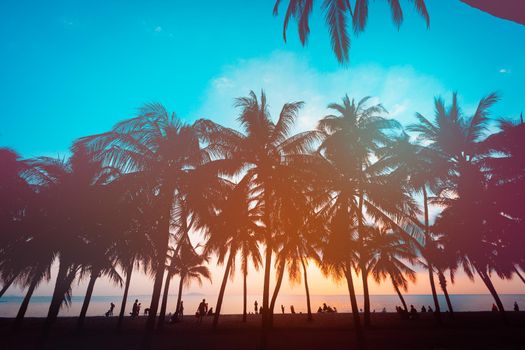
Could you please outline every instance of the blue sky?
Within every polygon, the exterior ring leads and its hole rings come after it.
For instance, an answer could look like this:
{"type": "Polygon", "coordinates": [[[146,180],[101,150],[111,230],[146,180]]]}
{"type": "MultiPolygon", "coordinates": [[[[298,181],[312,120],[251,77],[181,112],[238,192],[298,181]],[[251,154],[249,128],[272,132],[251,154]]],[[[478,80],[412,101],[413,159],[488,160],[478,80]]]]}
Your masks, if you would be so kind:
{"type": "Polygon", "coordinates": [[[493,17],[454,0],[427,0],[432,26],[427,30],[423,19],[416,14],[410,1],[404,1],[405,22],[398,33],[390,20],[387,5],[382,1],[371,2],[371,14],[366,32],[352,39],[351,60],[349,67],[340,67],[331,52],[327,33],[319,7],[312,18],[312,33],[307,48],[302,48],[297,38],[295,23],[290,26],[288,44],[282,41],[282,17],[272,17],[273,0],[249,1],[92,1],[82,0],[52,1],[3,0],[0,4],[0,93],[2,104],[0,131],[0,145],[16,149],[24,156],[64,154],[74,138],[107,130],[117,121],[132,116],[142,103],[159,101],[189,122],[201,117],[211,117],[222,123],[234,125],[235,111],[232,106],[232,97],[247,94],[250,89],[267,91],[272,105],[277,106],[286,99],[305,100],[309,120],[302,125],[309,126],[326,113],[325,103],[338,100],[346,93],[359,99],[366,94],[377,96],[394,115],[405,122],[417,111],[431,113],[433,96],[459,90],[465,109],[472,108],[479,98],[493,90],[501,91],[503,99],[495,109],[495,115],[516,117],[525,106],[523,99],[523,79],[525,71],[525,27],[493,17]],[[396,99],[410,99],[409,103],[396,103],[396,99]]]}

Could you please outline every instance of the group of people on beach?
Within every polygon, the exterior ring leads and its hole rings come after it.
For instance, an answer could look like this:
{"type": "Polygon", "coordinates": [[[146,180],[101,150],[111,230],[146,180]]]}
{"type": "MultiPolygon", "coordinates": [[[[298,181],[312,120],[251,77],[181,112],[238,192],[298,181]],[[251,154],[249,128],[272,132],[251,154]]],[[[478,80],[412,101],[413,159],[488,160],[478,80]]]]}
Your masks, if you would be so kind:
{"type": "Polygon", "coordinates": [[[322,308],[320,305],[317,311],[317,313],[337,313],[337,310],[335,306],[333,307],[329,306],[325,303],[324,302],[322,308]]]}
{"type": "Polygon", "coordinates": [[[420,313],[417,310],[414,306],[415,305],[410,305],[410,309],[408,310],[400,306],[396,306],[396,312],[404,319],[418,319],[421,313],[430,313],[434,312],[434,311],[431,306],[426,307],[423,305],[420,310],[420,313]]]}

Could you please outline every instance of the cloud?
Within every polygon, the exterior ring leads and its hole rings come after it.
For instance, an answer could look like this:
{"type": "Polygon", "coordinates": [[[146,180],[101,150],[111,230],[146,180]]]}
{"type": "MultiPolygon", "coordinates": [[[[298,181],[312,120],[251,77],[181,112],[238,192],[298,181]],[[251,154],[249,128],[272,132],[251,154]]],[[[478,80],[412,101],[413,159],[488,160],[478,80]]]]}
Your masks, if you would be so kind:
{"type": "Polygon", "coordinates": [[[163,30],[161,26],[157,26],[158,27],[155,27],[154,31],[157,33],[163,32],[161,31],[163,30]]]}
{"type": "Polygon", "coordinates": [[[500,70],[499,68],[499,73],[504,74],[508,74],[512,71],[509,69],[505,68],[501,68],[500,70]]]}
{"type": "Polygon", "coordinates": [[[449,92],[437,78],[417,72],[411,65],[385,67],[373,64],[352,66],[347,69],[341,68],[334,71],[324,72],[313,68],[306,59],[288,52],[276,52],[267,57],[240,60],[235,64],[224,67],[218,76],[211,79],[202,100],[202,106],[193,114],[200,118],[210,118],[231,127],[237,127],[236,120],[238,112],[233,106],[234,98],[245,96],[252,90],[259,94],[261,89],[266,92],[270,106],[272,117],[277,118],[283,104],[292,101],[304,101],[305,105],[300,113],[297,124],[297,129],[302,130],[314,128],[318,120],[331,112],[325,107],[332,102],[339,102],[346,93],[352,98],[360,99],[366,96],[372,96],[372,103],[381,102],[389,112],[389,116],[405,124],[412,122],[415,111],[427,115],[433,115],[433,100],[436,95],[448,96],[449,92]]]}

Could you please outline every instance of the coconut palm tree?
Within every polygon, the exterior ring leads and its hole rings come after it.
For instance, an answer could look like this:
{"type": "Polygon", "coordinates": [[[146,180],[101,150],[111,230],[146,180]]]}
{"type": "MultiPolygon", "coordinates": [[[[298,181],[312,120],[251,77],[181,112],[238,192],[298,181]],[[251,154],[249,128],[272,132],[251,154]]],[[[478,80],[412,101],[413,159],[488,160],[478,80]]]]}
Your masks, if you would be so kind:
{"type": "Polygon", "coordinates": [[[405,311],[409,312],[407,306],[400,289],[407,291],[408,287],[408,281],[415,282],[416,278],[415,272],[408,264],[414,264],[417,259],[415,248],[411,240],[408,242],[406,236],[398,232],[389,229],[385,227],[368,227],[368,235],[366,241],[372,251],[370,260],[367,265],[367,269],[371,274],[375,281],[379,283],[388,278],[391,282],[394,289],[398,295],[405,311]]]}
{"type": "MultiPolygon", "coordinates": [[[[209,120],[199,120],[196,124],[202,140],[208,144],[207,148],[208,152],[223,157],[214,161],[212,166],[220,173],[233,176],[245,172],[252,188],[256,190],[258,199],[263,205],[263,222],[265,226],[265,232],[263,241],[265,249],[263,300],[262,307],[265,311],[269,310],[270,275],[274,245],[275,228],[274,209],[274,199],[277,194],[273,184],[277,179],[285,179],[294,173],[303,170],[297,164],[308,164],[312,144],[320,137],[317,133],[305,132],[290,136],[291,130],[296,120],[298,110],[302,107],[302,102],[287,103],[282,108],[278,121],[274,124],[269,113],[265,94],[262,92],[259,100],[252,90],[248,97],[238,98],[235,105],[241,108],[239,120],[246,133],[223,127],[209,120]],[[295,159],[294,166],[290,166],[290,162],[295,159]]],[[[268,312],[263,312],[263,326],[269,326],[268,312]]]]}
{"type": "MultiPolygon", "coordinates": [[[[325,0],[322,4],[322,8],[325,13],[325,19],[330,35],[332,47],[337,59],[341,63],[346,63],[349,61],[350,38],[348,31],[348,23],[351,19],[354,32],[356,35],[363,31],[366,27],[368,16],[368,0],[356,0],[353,9],[349,0],[325,0]]],[[[303,46],[307,43],[310,32],[309,22],[310,16],[313,11],[314,0],[289,0],[287,9],[284,17],[283,34],[285,43],[287,39],[286,34],[290,19],[295,19],[298,23],[299,38],[303,46]]],[[[388,0],[394,24],[399,28],[403,20],[403,11],[399,0],[388,0]]],[[[425,19],[428,28],[430,20],[424,0],[413,0],[417,12],[425,19]]],[[[281,0],[276,0],[273,12],[277,16],[281,0]]]]}
{"type": "Polygon", "coordinates": [[[80,140],[91,149],[99,153],[104,163],[113,166],[122,173],[140,173],[145,187],[154,195],[157,209],[158,221],[152,240],[155,248],[156,256],[153,268],[155,273],[150,310],[146,327],[149,332],[154,328],[161,294],[169,242],[172,212],[175,208],[175,195],[180,192],[191,179],[192,171],[199,165],[209,160],[208,155],[200,147],[198,138],[194,128],[181,122],[174,113],[169,113],[161,104],[148,104],[140,109],[137,117],[123,121],[114,126],[110,132],[85,138],[80,140]]]}
{"type": "Polygon", "coordinates": [[[366,253],[362,240],[367,217],[384,224],[402,228],[406,225],[412,225],[409,218],[415,216],[418,212],[417,206],[407,191],[403,183],[405,179],[396,173],[391,172],[380,162],[372,162],[373,157],[377,157],[378,151],[391,140],[389,133],[400,126],[396,121],[385,118],[381,115],[387,111],[380,104],[368,106],[369,96],[357,102],[346,95],[342,104],[330,103],[329,108],[335,110],[338,114],[324,117],[318,124],[318,129],[324,133],[325,137],[318,151],[331,163],[333,178],[329,191],[340,194],[347,206],[339,208],[354,216],[356,235],[358,253],[364,256],[358,261],[358,268],[361,272],[363,284],[365,325],[370,325],[370,306],[367,275],[365,264],[367,260],[366,253]]]}

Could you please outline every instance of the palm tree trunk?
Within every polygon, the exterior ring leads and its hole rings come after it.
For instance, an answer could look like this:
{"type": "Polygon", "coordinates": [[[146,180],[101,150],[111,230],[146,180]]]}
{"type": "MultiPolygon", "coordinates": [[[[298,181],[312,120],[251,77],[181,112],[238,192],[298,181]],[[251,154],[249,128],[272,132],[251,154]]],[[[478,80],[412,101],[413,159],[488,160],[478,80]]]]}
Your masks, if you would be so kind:
{"type": "Polygon", "coordinates": [[[16,278],[16,276],[15,276],[11,278],[10,278],[4,285],[0,291],[0,298],[2,297],[12,284],[16,278]]]}
{"type": "Polygon", "coordinates": [[[177,302],[176,307],[176,312],[178,312],[179,311],[182,298],[183,285],[184,277],[185,276],[181,275],[180,280],[178,292],[177,302]]]}
{"type": "Polygon", "coordinates": [[[78,329],[82,329],[85,319],[92,294],[94,289],[95,283],[99,275],[99,270],[94,270],[96,271],[92,271],[89,282],[87,288],[86,293],[81,310],[77,323],[77,327],[78,329]]]}
{"type": "Polygon", "coordinates": [[[31,298],[35,289],[38,284],[40,278],[34,277],[32,280],[17,314],[16,318],[14,322],[13,327],[14,330],[18,330],[20,327],[24,318],[26,312],[31,298]]]}
{"type": "Polygon", "coordinates": [[[225,290],[230,272],[231,267],[234,257],[234,252],[231,248],[229,254],[229,256],[226,265],[223,278],[220,289],[216,306],[216,308],[213,321],[213,327],[216,328],[218,324],[221,309],[225,290]]]}
{"type": "Polygon", "coordinates": [[[274,309],[277,297],[281,287],[284,275],[285,269],[285,264],[283,261],[283,263],[279,265],[278,276],[275,287],[274,292],[272,296],[271,303],[269,309],[264,312],[268,314],[268,325],[269,327],[273,326],[273,317],[274,309]]]}
{"type": "Polygon", "coordinates": [[[151,341],[150,336],[155,327],[155,322],[163,283],[166,257],[169,243],[170,231],[171,210],[173,202],[173,187],[167,185],[161,189],[161,194],[166,200],[165,212],[163,214],[160,219],[158,235],[159,234],[161,238],[159,243],[155,277],[152,294],[149,315],[146,324],[146,328],[147,332],[145,342],[145,347],[151,341]]]}
{"type": "Polygon", "coordinates": [[[246,265],[245,268],[243,270],[243,322],[246,322],[247,320],[247,272],[246,265]]]}
{"type": "Polygon", "coordinates": [[[264,274],[263,295],[263,306],[262,325],[265,329],[269,327],[270,323],[268,315],[270,314],[269,309],[270,285],[270,276],[272,257],[272,246],[271,223],[270,192],[268,183],[267,182],[264,191],[264,201],[265,205],[264,212],[264,220],[266,225],[265,240],[266,245],[265,258],[264,274]]]}
{"type": "Polygon", "coordinates": [[[63,266],[67,265],[61,262],[59,268],[59,269],[51,302],[46,320],[46,325],[49,326],[56,321],[59,312],[63,302],[65,300],[65,296],[71,285],[76,276],[77,268],[74,266],[63,266]]]}
{"type": "Polygon", "coordinates": [[[366,267],[362,266],[361,269],[361,273],[363,285],[364,310],[364,321],[365,327],[369,327],[371,322],[370,321],[370,299],[368,281],[368,271],[366,267]]]}
{"type": "Polygon", "coordinates": [[[408,312],[408,310],[407,305],[401,292],[399,288],[396,283],[392,283],[395,290],[399,297],[405,311],[408,312]]]}
{"type": "Polygon", "coordinates": [[[515,272],[521,280],[524,284],[525,283],[525,279],[522,274],[521,274],[516,266],[514,266],[514,270],[515,272]]]}
{"type": "Polygon", "coordinates": [[[508,322],[504,308],[500,298],[489,276],[484,269],[480,268],[478,268],[475,264],[475,268],[478,273],[478,274],[486,286],[493,297],[498,308],[501,317],[504,324],[508,324],[508,322]]]}
{"type": "Polygon", "coordinates": [[[126,279],[124,292],[119,315],[117,326],[117,330],[121,329],[124,317],[126,304],[127,302],[128,295],[130,283],[134,265],[134,260],[133,258],[127,268],[126,275],[126,279]]]}
{"type": "Polygon", "coordinates": [[[307,301],[307,305],[308,321],[312,321],[313,319],[311,309],[310,294],[309,289],[307,276],[307,272],[306,265],[303,258],[301,256],[301,261],[303,269],[304,278],[306,297],[307,301]]]}
{"type": "Polygon", "coordinates": [[[165,321],[165,317],[166,313],[168,296],[170,283],[172,276],[170,272],[168,270],[164,284],[163,298],[162,299],[161,307],[159,315],[159,321],[158,319],[157,329],[162,329],[165,321]]]}
{"type": "Polygon", "coordinates": [[[361,326],[360,318],[359,313],[353,280],[351,269],[351,264],[347,261],[345,269],[345,275],[349,292],[352,310],[352,314],[354,323],[354,327],[357,339],[358,349],[365,349],[365,340],[363,330],[361,326]]]}
{"type": "Polygon", "coordinates": [[[441,270],[438,270],[438,278],[440,285],[445,297],[450,315],[451,319],[454,315],[454,313],[452,305],[449,294],[447,288],[447,282],[445,276],[441,270]]]}
{"type": "MultiPolygon", "coordinates": [[[[425,258],[427,262],[427,266],[429,275],[429,279],[435,308],[434,314],[438,323],[441,324],[441,312],[436,290],[435,285],[433,274],[433,267],[428,258],[425,258]]],[[[429,223],[428,194],[427,196],[426,186],[423,186],[422,190],[423,194],[424,209],[425,231],[425,236],[428,241],[432,238],[430,236],[429,223]]]]}

